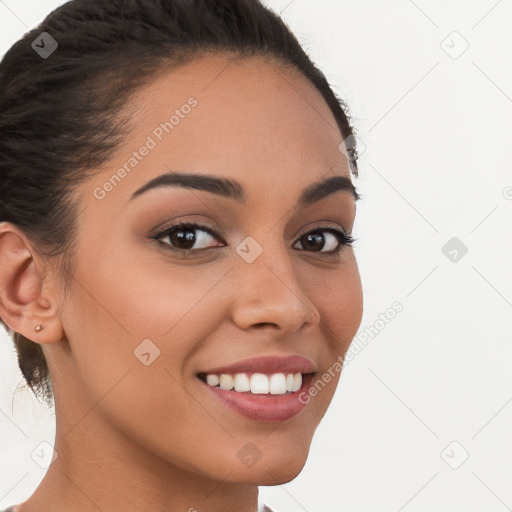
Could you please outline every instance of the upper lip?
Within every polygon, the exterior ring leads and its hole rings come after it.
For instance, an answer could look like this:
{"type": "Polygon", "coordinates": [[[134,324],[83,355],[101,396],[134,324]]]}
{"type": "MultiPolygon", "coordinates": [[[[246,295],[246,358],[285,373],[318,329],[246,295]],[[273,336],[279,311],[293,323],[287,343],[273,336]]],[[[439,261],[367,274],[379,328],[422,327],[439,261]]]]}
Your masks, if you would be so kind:
{"type": "Polygon", "coordinates": [[[311,373],[315,372],[315,365],[308,359],[304,357],[295,355],[289,356],[261,356],[240,361],[227,365],[206,370],[199,373],[214,374],[233,374],[247,372],[256,372],[272,374],[273,373],[311,373]]]}

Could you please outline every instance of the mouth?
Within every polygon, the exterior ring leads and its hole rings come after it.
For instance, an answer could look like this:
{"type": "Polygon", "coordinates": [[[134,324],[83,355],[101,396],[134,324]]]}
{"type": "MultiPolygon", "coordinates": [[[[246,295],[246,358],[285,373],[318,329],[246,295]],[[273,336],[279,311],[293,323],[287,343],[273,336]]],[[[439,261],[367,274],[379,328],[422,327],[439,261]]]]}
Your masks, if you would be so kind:
{"type": "Polygon", "coordinates": [[[315,374],[314,365],[307,359],[297,356],[285,358],[256,358],[225,367],[200,372],[196,375],[205,391],[214,396],[223,405],[248,418],[261,422],[270,422],[283,421],[291,418],[303,411],[309,401],[300,400],[301,393],[309,387],[315,374]]]}

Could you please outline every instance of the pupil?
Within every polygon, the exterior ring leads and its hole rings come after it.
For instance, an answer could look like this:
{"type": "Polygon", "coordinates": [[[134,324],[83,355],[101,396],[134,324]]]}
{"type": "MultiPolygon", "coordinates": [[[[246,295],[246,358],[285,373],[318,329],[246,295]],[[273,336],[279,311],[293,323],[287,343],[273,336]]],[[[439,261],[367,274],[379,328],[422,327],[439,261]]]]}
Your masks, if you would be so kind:
{"type": "Polygon", "coordinates": [[[189,249],[194,246],[195,240],[195,235],[194,230],[187,230],[183,229],[176,232],[172,235],[173,240],[173,244],[183,249],[189,249]]]}
{"type": "Polygon", "coordinates": [[[310,234],[306,235],[307,245],[311,248],[318,251],[322,249],[324,245],[325,244],[323,235],[320,233],[312,233],[314,234],[310,234]],[[321,245],[320,247],[316,247],[315,245],[318,241],[321,245]]]}

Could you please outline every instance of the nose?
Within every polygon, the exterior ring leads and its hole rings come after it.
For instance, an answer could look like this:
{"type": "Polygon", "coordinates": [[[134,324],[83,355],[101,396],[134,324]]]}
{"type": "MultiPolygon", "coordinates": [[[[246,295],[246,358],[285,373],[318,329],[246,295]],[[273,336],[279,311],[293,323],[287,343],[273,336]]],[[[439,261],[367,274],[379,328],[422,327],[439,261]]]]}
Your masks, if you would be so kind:
{"type": "Polygon", "coordinates": [[[293,265],[293,256],[288,253],[284,247],[266,247],[257,259],[249,263],[236,253],[234,267],[230,273],[234,290],[234,298],[232,316],[234,323],[241,329],[245,330],[265,328],[272,328],[278,331],[280,337],[285,337],[307,327],[318,324],[320,316],[319,312],[304,290],[304,284],[293,265]]]}

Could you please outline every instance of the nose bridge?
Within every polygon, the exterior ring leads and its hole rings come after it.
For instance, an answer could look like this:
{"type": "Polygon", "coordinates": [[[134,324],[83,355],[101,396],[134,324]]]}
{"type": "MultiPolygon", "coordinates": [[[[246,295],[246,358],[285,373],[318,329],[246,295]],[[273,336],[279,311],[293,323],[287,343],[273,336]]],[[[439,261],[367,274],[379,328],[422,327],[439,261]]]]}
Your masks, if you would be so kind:
{"type": "Polygon", "coordinates": [[[234,265],[237,287],[234,315],[234,321],[242,328],[246,328],[253,324],[275,324],[280,330],[290,332],[300,329],[304,323],[315,323],[318,319],[319,314],[316,308],[304,291],[290,255],[283,243],[269,236],[264,238],[263,245],[251,237],[247,237],[236,248],[236,256],[234,265]]]}

